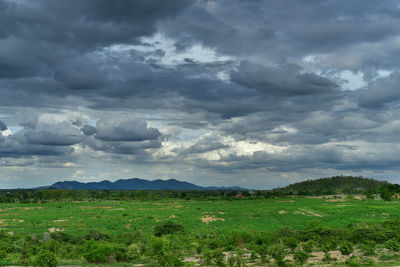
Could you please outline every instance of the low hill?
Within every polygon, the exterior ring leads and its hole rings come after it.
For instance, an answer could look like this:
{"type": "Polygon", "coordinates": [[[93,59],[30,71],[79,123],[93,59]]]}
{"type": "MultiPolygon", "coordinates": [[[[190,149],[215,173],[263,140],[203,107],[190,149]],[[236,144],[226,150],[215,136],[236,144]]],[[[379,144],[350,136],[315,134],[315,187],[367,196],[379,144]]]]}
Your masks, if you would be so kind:
{"type": "Polygon", "coordinates": [[[282,188],[274,189],[277,191],[299,195],[312,195],[335,194],[350,194],[364,192],[368,191],[372,192],[376,192],[381,188],[395,189],[398,185],[392,184],[386,181],[380,181],[368,178],[361,177],[347,176],[335,176],[335,177],[315,179],[316,180],[308,180],[292,184],[282,188]]]}
{"type": "Polygon", "coordinates": [[[114,182],[106,180],[99,182],[91,182],[85,183],[74,181],[68,181],[58,182],[52,185],[36,188],[34,189],[61,189],[84,190],[245,190],[244,188],[236,187],[203,187],[190,183],[182,181],[179,181],[175,179],[163,180],[158,179],[153,181],[137,178],[133,178],[131,179],[120,179],[114,182]]]}

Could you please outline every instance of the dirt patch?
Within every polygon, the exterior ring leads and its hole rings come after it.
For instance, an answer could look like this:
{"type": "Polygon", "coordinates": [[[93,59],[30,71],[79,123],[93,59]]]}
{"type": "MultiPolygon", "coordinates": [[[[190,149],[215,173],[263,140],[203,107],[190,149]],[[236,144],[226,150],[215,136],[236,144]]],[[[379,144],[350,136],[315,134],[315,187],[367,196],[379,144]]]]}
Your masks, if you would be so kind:
{"type": "Polygon", "coordinates": [[[23,223],[24,221],[25,220],[22,219],[18,220],[18,222],[23,223]]]}
{"type": "Polygon", "coordinates": [[[297,201],[294,200],[290,200],[286,201],[277,201],[280,203],[293,203],[297,201]]]}
{"type": "Polygon", "coordinates": [[[214,216],[207,215],[203,215],[201,218],[201,221],[208,224],[208,223],[216,221],[225,221],[225,219],[223,218],[218,218],[214,216]]]}
{"type": "Polygon", "coordinates": [[[297,210],[293,212],[293,214],[304,215],[306,215],[306,213],[301,211],[297,211],[297,210]]]}
{"type": "Polygon", "coordinates": [[[172,219],[177,217],[177,216],[172,214],[173,215],[171,215],[168,217],[172,219]]]}
{"type": "Polygon", "coordinates": [[[53,220],[53,222],[56,222],[54,223],[69,221],[65,219],[60,219],[58,220],[53,220]]]}
{"type": "Polygon", "coordinates": [[[288,212],[289,211],[281,210],[277,212],[280,214],[287,214],[288,212]]]}
{"type": "Polygon", "coordinates": [[[52,227],[47,230],[51,233],[56,232],[62,232],[66,229],[64,228],[60,229],[58,228],[52,227]]]}
{"type": "Polygon", "coordinates": [[[113,208],[115,209],[111,209],[109,210],[117,211],[121,210],[125,210],[125,208],[113,208]]]}
{"type": "Polygon", "coordinates": [[[38,209],[42,209],[44,208],[40,206],[38,207],[29,207],[21,208],[24,210],[33,210],[38,209]]]}
{"type": "MultiPolygon", "coordinates": [[[[324,252],[312,252],[311,255],[310,260],[309,258],[308,263],[320,264],[325,255],[324,252]]],[[[329,253],[331,257],[336,259],[341,262],[342,262],[347,260],[349,256],[343,255],[339,252],[341,251],[330,251],[329,253]]]]}
{"type": "Polygon", "coordinates": [[[303,211],[309,214],[310,215],[318,217],[324,217],[322,215],[310,210],[303,209],[303,211]]]}

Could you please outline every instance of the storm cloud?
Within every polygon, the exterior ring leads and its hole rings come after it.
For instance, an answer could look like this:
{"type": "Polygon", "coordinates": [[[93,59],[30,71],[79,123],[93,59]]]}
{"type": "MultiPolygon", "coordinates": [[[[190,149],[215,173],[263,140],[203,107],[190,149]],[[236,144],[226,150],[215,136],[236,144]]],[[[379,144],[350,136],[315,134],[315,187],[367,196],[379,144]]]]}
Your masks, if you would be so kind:
{"type": "Polygon", "coordinates": [[[147,178],[175,178],[203,185],[240,185],[245,187],[266,188],[308,178],[341,174],[365,175],[397,182],[400,123],[400,48],[400,10],[398,1],[357,0],[350,2],[335,1],[229,0],[180,0],[169,2],[158,0],[118,1],[94,0],[53,1],[49,0],[28,1],[0,0],[0,169],[0,187],[36,186],[67,179],[87,181],[136,177],[147,178]]]}

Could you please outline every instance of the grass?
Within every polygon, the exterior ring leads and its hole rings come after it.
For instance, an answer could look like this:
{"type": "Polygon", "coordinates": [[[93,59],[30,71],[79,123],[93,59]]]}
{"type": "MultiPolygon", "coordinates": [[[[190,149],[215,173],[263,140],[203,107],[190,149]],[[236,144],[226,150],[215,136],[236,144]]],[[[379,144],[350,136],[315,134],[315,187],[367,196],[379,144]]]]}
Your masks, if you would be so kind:
{"type": "Polygon", "coordinates": [[[304,228],[310,221],[318,221],[327,226],[341,228],[353,223],[368,222],[376,222],[400,218],[399,201],[387,202],[376,200],[347,200],[343,202],[331,202],[326,199],[302,198],[285,198],[283,199],[242,200],[195,201],[175,200],[147,201],[134,201],[70,202],[43,203],[33,204],[0,204],[0,228],[18,235],[37,234],[49,231],[62,231],[72,234],[81,234],[86,231],[95,230],[106,233],[117,234],[131,230],[138,229],[146,233],[151,233],[154,227],[164,221],[171,220],[181,223],[187,232],[196,233],[206,233],[211,230],[220,233],[229,233],[233,231],[273,231],[285,227],[299,229],[304,228]],[[217,220],[206,223],[201,220],[205,214],[217,220]]]}

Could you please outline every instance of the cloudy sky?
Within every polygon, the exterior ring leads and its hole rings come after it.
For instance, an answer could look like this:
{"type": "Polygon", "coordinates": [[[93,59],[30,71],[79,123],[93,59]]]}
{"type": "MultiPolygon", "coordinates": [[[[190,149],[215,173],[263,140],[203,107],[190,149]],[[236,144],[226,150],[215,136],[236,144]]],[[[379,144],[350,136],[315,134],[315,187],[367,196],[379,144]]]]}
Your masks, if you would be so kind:
{"type": "Polygon", "coordinates": [[[202,185],[239,185],[252,188],[270,188],[305,179],[344,174],[359,175],[400,183],[400,0],[357,0],[349,1],[325,0],[215,0],[115,0],[73,0],[65,1],[43,0],[0,0],[0,188],[28,187],[46,185],[62,180],[95,181],[137,177],[154,180],[174,178],[202,185]]]}

